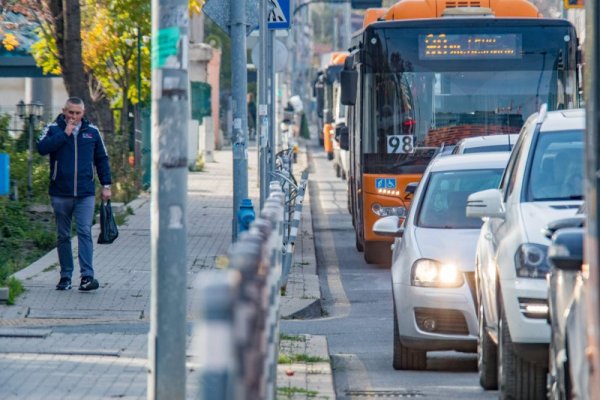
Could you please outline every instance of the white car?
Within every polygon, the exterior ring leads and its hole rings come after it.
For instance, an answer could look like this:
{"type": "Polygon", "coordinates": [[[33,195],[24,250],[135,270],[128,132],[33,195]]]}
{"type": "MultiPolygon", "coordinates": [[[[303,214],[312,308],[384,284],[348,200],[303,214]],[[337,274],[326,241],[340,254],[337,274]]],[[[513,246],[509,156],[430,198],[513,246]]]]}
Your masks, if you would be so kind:
{"type": "Polygon", "coordinates": [[[546,276],[548,272],[547,249],[550,242],[542,232],[551,221],[574,216],[582,203],[583,195],[583,146],[585,122],[584,111],[580,109],[546,112],[543,106],[541,111],[528,119],[520,133],[499,188],[484,191],[470,195],[467,206],[467,215],[484,219],[477,247],[476,260],[476,278],[479,321],[478,364],[480,383],[486,390],[498,387],[505,398],[545,398],[550,330],[547,321],[548,312],[546,276]]]}
{"type": "Polygon", "coordinates": [[[411,184],[412,188],[416,187],[408,215],[404,221],[398,216],[383,217],[374,224],[374,231],[379,234],[398,237],[394,243],[391,269],[394,310],[393,368],[398,369],[426,369],[427,351],[448,350],[475,352],[478,329],[474,301],[474,259],[476,242],[481,224],[481,219],[466,218],[465,209],[468,195],[480,190],[497,187],[509,157],[509,152],[460,155],[434,158],[427,168],[418,186],[411,184]]]}
{"type": "Polygon", "coordinates": [[[495,135],[478,136],[461,139],[455,146],[452,151],[452,154],[462,154],[480,152],[511,151],[518,138],[519,134],[493,134],[495,135]]]}

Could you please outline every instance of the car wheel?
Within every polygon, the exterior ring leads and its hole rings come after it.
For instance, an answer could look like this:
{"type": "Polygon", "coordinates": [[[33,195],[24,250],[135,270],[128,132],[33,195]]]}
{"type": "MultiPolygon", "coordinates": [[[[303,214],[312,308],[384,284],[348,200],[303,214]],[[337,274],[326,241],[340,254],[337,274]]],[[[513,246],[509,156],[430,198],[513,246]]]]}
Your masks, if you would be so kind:
{"type": "Polygon", "coordinates": [[[510,336],[509,328],[504,310],[502,309],[500,315],[498,338],[498,380],[501,399],[541,399],[546,398],[547,369],[525,360],[517,355],[510,336]]]}
{"type": "Polygon", "coordinates": [[[478,360],[477,360],[480,385],[486,390],[497,390],[498,384],[497,346],[492,340],[487,332],[484,328],[487,324],[483,310],[483,305],[479,301],[478,315],[479,327],[477,349],[478,360]]]}
{"type": "Polygon", "coordinates": [[[393,360],[393,368],[396,370],[422,370],[426,369],[427,359],[425,351],[421,350],[410,349],[410,348],[403,346],[400,340],[397,318],[396,307],[394,303],[393,323],[394,325],[393,360]]]}

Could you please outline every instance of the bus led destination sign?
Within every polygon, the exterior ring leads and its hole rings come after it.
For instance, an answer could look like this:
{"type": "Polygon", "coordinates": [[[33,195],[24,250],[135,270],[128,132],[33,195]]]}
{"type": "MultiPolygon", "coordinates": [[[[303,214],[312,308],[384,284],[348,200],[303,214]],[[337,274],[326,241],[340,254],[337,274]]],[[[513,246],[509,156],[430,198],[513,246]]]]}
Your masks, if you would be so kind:
{"type": "Polygon", "coordinates": [[[434,59],[441,60],[464,59],[518,59],[522,57],[521,48],[522,39],[520,34],[429,34],[427,35],[419,35],[419,58],[423,60],[430,60],[434,59]]]}

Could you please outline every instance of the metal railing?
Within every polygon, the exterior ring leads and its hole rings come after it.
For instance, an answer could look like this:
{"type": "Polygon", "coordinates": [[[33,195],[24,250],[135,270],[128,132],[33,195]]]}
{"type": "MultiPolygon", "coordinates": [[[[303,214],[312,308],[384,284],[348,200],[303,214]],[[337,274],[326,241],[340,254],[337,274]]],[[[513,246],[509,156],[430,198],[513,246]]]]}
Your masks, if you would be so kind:
{"type": "Polygon", "coordinates": [[[198,358],[200,365],[200,381],[198,398],[206,400],[274,400],[276,391],[276,372],[278,355],[280,282],[282,266],[284,235],[284,208],[286,196],[278,184],[271,184],[271,192],[259,216],[252,224],[249,230],[240,235],[239,240],[233,245],[229,255],[229,269],[207,272],[200,287],[201,319],[193,339],[193,352],[198,358]]]}

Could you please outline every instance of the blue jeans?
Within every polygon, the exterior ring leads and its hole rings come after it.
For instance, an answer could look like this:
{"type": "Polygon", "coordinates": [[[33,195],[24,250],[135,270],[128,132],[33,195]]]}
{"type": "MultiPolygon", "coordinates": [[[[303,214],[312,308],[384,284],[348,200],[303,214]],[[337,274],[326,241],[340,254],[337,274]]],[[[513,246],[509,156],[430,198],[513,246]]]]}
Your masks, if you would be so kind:
{"type": "Polygon", "coordinates": [[[75,217],[78,242],[78,257],[81,277],[94,277],[94,272],[92,264],[93,254],[93,245],[91,231],[95,201],[95,196],[81,197],[67,197],[51,196],[51,201],[55,216],[57,228],[57,249],[61,268],[60,273],[61,278],[71,278],[74,270],[74,266],[71,243],[71,234],[72,218],[75,217]]]}

